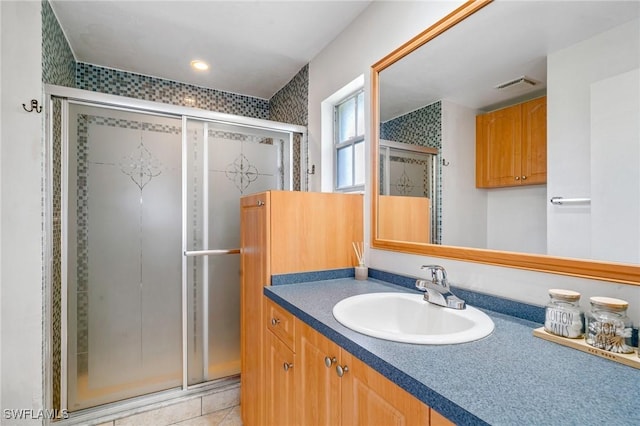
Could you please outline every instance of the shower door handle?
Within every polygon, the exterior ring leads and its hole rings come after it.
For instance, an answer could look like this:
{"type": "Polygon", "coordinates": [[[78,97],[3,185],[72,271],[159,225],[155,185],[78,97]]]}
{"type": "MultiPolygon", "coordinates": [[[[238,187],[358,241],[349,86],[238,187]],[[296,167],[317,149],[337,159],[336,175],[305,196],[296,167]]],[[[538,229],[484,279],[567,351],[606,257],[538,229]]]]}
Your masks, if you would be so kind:
{"type": "Polygon", "coordinates": [[[236,254],[240,254],[240,249],[213,249],[215,250],[210,250],[188,251],[183,252],[184,256],[190,257],[199,256],[217,255],[236,254]]]}

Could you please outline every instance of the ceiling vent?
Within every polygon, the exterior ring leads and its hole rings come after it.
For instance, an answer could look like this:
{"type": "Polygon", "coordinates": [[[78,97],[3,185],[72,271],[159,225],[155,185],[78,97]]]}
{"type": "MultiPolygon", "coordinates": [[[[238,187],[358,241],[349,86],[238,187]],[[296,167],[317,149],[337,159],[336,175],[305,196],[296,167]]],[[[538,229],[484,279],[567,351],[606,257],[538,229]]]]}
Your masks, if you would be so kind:
{"type": "Polygon", "coordinates": [[[532,87],[538,84],[539,82],[529,77],[525,76],[522,76],[517,78],[500,84],[494,87],[496,89],[519,88],[532,87]]]}

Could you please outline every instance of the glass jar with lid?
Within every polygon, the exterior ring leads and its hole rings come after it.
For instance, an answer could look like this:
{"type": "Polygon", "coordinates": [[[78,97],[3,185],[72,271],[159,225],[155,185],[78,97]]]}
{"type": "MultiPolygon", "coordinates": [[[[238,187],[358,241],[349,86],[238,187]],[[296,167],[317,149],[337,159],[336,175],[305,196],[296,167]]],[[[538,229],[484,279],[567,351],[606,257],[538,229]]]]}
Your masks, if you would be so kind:
{"type": "Polygon", "coordinates": [[[627,316],[628,302],[620,299],[605,297],[590,297],[591,306],[591,310],[586,316],[586,343],[594,347],[608,351],[618,353],[631,353],[634,351],[631,345],[632,333],[632,322],[627,316]]]}
{"type": "Polygon", "coordinates": [[[584,334],[584,316],[579,306],[580,293],[571,290],[555,289],[549,289],[550,300],[545,309],[545,318],[544,329],[549,333],[570,338],[581,338],[584,334]]]}

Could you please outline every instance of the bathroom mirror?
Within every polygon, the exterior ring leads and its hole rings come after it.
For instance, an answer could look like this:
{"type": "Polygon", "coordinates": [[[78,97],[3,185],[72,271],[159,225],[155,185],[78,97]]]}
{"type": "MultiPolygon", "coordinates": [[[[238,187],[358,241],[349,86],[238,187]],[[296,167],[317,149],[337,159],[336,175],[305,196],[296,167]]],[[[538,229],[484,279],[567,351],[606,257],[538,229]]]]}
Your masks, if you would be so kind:
{"type": "MultiPolygon", "coordinates": [[[[625,1],[526,1],[512,2],[479,0],[468,2],[372,66],[372,248],[384,249],[640,285],[640,14],[640,3],[625,1]],[[493,188],[476,188],[475,116],[546,96],[547,183],[493,188]],[[426,207],[385,208],[385,187],[391,185],[384,171],[384,152],[389,144],[415,144],[435,150],[433,168],[435,186],[426,207]],[[439,224],[438,239],[427,242],[404,234],[390,234],[383,230],[396,221],[418,228],[422,222],[439,224]]],[[[399,181],[404,172],[398,172],[394,178],[399,181]]],[[[411,184],[423,185],[415,178],[411,184]]]]}

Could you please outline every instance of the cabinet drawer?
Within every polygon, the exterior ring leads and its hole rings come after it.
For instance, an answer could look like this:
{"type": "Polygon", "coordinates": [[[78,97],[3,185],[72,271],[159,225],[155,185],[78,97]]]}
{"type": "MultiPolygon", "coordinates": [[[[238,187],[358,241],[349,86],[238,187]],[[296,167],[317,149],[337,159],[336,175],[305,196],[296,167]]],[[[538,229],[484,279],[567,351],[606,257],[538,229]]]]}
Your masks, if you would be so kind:
{"type": "Polygon", "coordinates": [[[277,336],[292,350],[295,352],[295,324],[293,315],[272,301],[265,297],[265,320],[267,328],[273,332],[277,336]]]}

